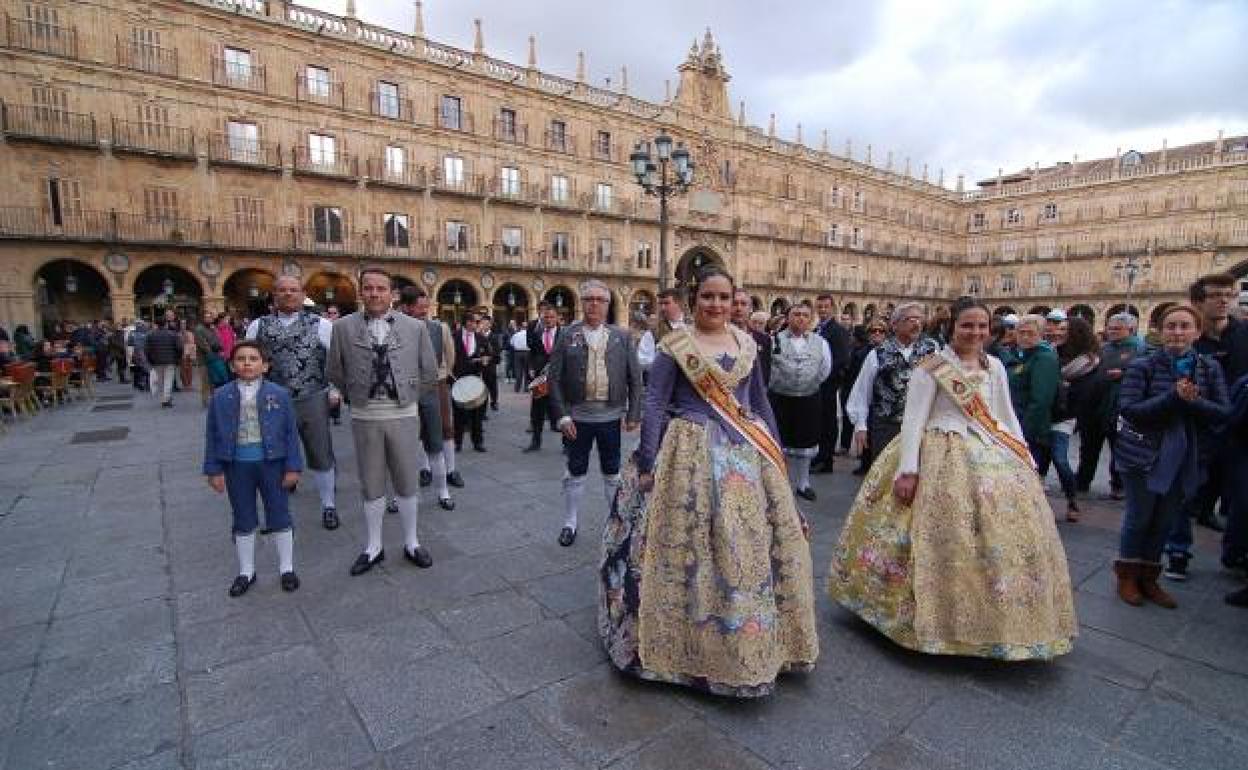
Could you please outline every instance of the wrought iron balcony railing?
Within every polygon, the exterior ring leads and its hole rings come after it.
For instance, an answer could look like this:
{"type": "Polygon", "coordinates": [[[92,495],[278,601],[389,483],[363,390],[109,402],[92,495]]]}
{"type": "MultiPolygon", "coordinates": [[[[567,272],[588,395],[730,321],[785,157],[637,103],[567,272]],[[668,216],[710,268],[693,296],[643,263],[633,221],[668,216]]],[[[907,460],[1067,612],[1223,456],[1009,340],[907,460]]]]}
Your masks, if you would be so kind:
{"type": "Polygon", "coordinates": [[[112,145],[114,150],[194,159],[196,154],[195,136],[192,130],[158,123],[124,121],[112,118],[112,145]]]}
{"type": "Polygon", "coordinates": [[[96,146],[98,139],[95,119],[93,115],[68,112],[59,108],[39,105],[13,105],[5,103],[0,105],[0,115],[4,133],[7,137],[73,145],[96,146]]]}

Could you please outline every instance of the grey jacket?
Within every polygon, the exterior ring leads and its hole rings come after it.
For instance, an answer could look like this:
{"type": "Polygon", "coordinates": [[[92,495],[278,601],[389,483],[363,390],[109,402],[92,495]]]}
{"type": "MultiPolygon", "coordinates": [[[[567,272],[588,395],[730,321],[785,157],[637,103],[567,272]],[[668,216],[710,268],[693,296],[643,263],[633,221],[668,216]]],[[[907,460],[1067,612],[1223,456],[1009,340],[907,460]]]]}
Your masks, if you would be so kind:
{"type": "MultiPolygon", "coordinates": [[[[582,322],[576,322],[560,331],[548,366],[549,407],[556,420],[570,413],[571,407],[585,401],[585,386],[589,355],[584,335],[582,322]]],[[[642,386],[641,368],[631,336],[618,327],[607,325],[608,335],[606,358],[608,381],[608,405],[618,407],[627,404],[625,421],[640,422],[642,386]]]]}
{"type": "MultiPolygon", "coordinates": [[[[397,312],[386,315],[392,329],[387,340],[391,370],[397,391],[399,406],[403,407],[419,400],[422,391],[435,386],[439,374],[426,323],[397,312]]],[[[367,318],[363,312],[355,312],[334,322],[327,369],[328,380],[345,395],[347,402],[361,405],[367,403],[373,379],[374,341],[368,329],[367,318]]]]}

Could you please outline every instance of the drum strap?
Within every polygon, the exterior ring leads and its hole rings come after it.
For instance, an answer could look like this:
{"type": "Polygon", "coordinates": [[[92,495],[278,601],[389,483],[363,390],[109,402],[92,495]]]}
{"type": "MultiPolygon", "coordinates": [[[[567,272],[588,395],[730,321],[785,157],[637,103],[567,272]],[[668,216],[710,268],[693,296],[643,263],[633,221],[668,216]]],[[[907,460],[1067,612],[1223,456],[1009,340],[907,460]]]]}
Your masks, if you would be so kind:
{"type": "Polygon", "coordinates": [[[713,409],[783,474],[787,472],[783,452],[764,422],[739,402],[731,391],[714,372],[714,367],[701,355],[688,331],[684,329],[673,329],[660,341],[660,346],[673,358],[695,390],[713,409]]]}

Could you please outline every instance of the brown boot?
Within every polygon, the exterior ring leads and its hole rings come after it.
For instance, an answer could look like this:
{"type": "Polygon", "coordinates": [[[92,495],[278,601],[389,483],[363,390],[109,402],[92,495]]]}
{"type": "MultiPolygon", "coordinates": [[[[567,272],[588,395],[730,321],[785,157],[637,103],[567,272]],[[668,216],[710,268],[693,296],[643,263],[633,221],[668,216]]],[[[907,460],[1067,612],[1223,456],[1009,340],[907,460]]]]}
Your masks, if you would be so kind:
{"type": "Polygon", "coordinates": [[[1138,580],[1140,563],[1131,561],[1117,560],[1113,564],[1114,572],[1117,577],[1117,593],[1121,600],[1133,606],[1141,606],[1144,600],[1138,580]]]}
{"type": "Polygon", "coordinates": [[[1158,580],[1163,566],[1159,563],[1140,563],[1139,568],[1139,583],[1141,594],[1150,601],[1162,607],[1172,609],[1177,608],[1177,601],[1171,596],[1159,585],[1158,580]]]}

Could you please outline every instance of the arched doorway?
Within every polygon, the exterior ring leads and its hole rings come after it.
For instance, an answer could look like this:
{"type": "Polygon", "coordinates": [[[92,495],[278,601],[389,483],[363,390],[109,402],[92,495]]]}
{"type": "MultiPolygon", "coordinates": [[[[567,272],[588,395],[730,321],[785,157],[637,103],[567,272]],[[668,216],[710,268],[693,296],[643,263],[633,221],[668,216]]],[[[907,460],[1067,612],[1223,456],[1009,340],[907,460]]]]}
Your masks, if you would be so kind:
{"type": "Polygon", "coordinates": [[[43,339],[50,337],[57,324],[67,322],[82,323],[102,319],[111,319],[112,313],[109,286],[104,276],[92,266],[78,260],[63,259],[52,261],[42,266],[36,273],[34,288],[36,311],[37,331],[43,339]]]}
{"type": "Polygon", "coordinates": [[[1168,309],[1176,305],[1176,302],[1170,301],[1162,303],[1155,308],[1150,315],[1149,324],[1149,329],[1155,329],[1159,328],[1161,318],[1168,309]]]}
{"type": "Polygon", "coordinates": [[[1141,318],[1141,314],[1138,308],[1134,305],[1129,305],[1125,303],[1120,303],[1111,307],[1107,312],[1107,316],[1111,316],[1125,312],[1135,316],[1137,320],[1141,318]]]}
{"type": "Polygon", "coordinates": [[[223,288],[226,311],[236,319],[253,319],[270,313],[272,291],[276,276],[269,271],[255,268],[246,268],[235,272],[225,282],[223,288]]]}
{"type": "Polygon", "coordinates": [[[459,279],[452,279],[445,282],[439,289],[436,295],[437,311],[438,317],[453,324],[459,324],[462,320],[464,313],[476,306],[479,301],[476,289],[469,282],[459,279]]]}
{"type": "Polygon", "coordinates": [[[875,303],[865,305],[863,312],[863,320],[864,324],[869,322],[877,316],[877,309],[875,303]]]}
{"type": "Polygon", "coordinates": [[[750,296],[752,311],[756,312],[763,309],[764,305],[762,298],[757,295],[752,295],[750,296]]]}
{"type": "Polygon", "coordinates": [[[1002,317],[1008,315],[1018,315],[1016,310],[1012,306],[1006,305],[997,306],[993,311],[993,317],[1002,317]]]}
{"type": "Polygon", "coordinates": [[[1050,312],[1052,308],[1046,305],[1036,305],[1031,308],[1028,312],[1029,314],[1040,315],[1046,315],[1050,312]]]}
{"type": "Polygon", "coordinates": [[[655,311],[657,305],[655,296],[647,290],[637,290],[632,295],[630,299],[630,318],[639,315],[648,318],[649,315],[655,311]]]}
{"type": "Polygon", "coordinates": [[[199,317],[203,291],[199,280],[187,270],[170,264],[158,264],[143,270],[135,279],[134,288],[136,313],[139,318],[150,321],[162,319],[171,311],[179,318],[193,322],[199,317]]]}
{"type": "Polygon", "coordinates": [[[1084,304],[1077,304],[1070,307],[1068,311],[1068,315],[1077,316],[1081,318],[1094,327],[1096,322],[1096,313],[1094,309],[1088,305],[1084,304]]]}
{"type": "Polygon", "coordinates": [[[510,282],[500,285],[495,291],[493,297],[493,315],[495,326],[502,329],[507,329],[508,322],[514,320],[523,326],[529,319],[530,298],[527,290],[519,284],[510,282]]]}
{"type": "Polygon", "coordinates": [[[397,274],[390,273],[392,290],[391,292],[392,298],[392,307],[398,308],[400,302],[400,295],[403,289],[415,285],[415,282],[405,276],[397,274]]]}
{"type": "Polygon", "coordinates": [[[305,284],[305,295],[322,308],[332,305],[339,307],[340,316],[345,316],[357,310],[357,294],[355,286],[351,279],[345,275],[339,273],[326,271],[313,274],[305,284]]]}
{"type": "Polygon", "coordinates": [[[543,298],[553,305],[565,323],[576,317],[576,294],[566,286],[558,285],[549,289],[543,298]]]}
{"type": "Polygon", "coordinates": [[[697,270],[705,266],[714,264],[723,267],[724,263],[721,257],[712,250],[704,246],[697,246],[687,251],[677,262],[675,274],[677,285],[687,287],[697,270]]]}
{"type": "Polygon", "coordinates": [[[788,311],[790,303],[785,297],[778,297],[772,302],[770,312],[771,316],[786,314],[788,311]]]}

